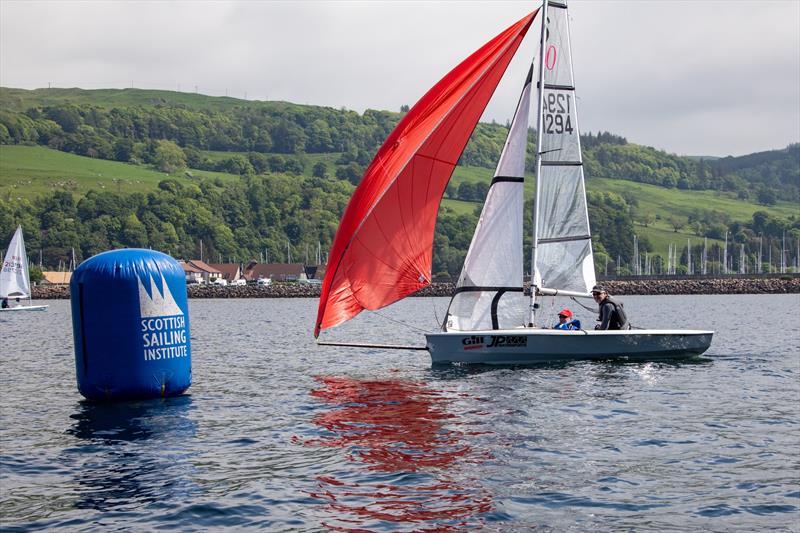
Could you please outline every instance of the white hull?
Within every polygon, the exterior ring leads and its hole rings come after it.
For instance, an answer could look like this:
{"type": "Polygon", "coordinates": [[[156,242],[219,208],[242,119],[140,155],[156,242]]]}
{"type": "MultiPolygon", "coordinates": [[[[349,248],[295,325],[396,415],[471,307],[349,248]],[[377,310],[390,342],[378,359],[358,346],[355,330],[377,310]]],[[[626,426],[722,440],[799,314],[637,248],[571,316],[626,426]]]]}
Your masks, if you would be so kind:
{"type": "Polygon", "coordinates": [[[617,359],[638,361],[695,357],[706,351],[710,345],[713,331],[681,330],[648,330],[598,331],[592,330],[566,331],[547,329],[519,328],[518,329],[462,332],[447,332],[426,334],[427,347],[434,363],[527,364],[584,360],[602,360],[617,359]]]}
{"type": "Polygon", "coordinates": [[[47,309],[49,305],[32,305],[30,306],[21,306],[5,308],[0,308],[0,312],[21,311],[42,311],[47,309]]]}

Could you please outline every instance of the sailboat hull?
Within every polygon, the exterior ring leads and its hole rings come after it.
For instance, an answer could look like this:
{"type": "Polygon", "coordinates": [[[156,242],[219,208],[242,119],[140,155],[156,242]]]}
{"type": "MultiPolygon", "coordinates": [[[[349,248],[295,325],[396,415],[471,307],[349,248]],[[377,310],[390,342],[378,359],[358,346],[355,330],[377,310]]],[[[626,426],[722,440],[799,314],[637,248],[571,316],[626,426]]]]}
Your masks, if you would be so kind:
{"type": "Polygon", "coordinates": [[[47,309],[49,305],[32,305],[30,306],[22,306],[12,307],[0,309],[0,312],[23,311],[42,311],[47,309]]]}
{"type": "Polygon", "coordinates": [[[637,361],[692,358],[704,353],[711,344],[713,331],[681,330],[567,331],[545,329],[519,328],[518,329],[462,332],[445,332],[426,335],[427,347],[434,363],[527,364],[587,360],[632,360],[637,361]]]}

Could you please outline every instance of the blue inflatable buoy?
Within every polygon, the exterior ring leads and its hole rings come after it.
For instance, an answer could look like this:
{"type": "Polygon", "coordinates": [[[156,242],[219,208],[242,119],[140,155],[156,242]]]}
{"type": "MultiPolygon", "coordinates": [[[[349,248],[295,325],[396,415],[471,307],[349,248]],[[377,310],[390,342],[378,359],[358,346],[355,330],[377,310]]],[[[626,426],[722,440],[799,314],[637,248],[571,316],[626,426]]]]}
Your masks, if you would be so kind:
{"type": "Polygon", "coordinates": [[[79,392],[89,400],[117,400],[174,396],[182,393],[191,385],[191,357],[188,307],[185,277],[182,267],[171,257],[157,251],[138,249],[123,249],[101,253],[82,263],[73,273],[70,284],[77,381],[79,392]]]}

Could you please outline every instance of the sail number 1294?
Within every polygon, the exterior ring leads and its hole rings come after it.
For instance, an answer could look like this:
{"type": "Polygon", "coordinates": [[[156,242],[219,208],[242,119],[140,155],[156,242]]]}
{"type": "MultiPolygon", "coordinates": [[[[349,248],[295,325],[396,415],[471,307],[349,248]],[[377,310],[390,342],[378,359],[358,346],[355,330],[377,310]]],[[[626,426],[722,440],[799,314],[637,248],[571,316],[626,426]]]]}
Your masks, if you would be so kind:
{"type": "Polygon", "coordinates": [[[574,130],[571,120],[571,94],[555,93],[551,93],[546,94],[545,102],[544,129],[547,134],[573,134],[574,130]]]}

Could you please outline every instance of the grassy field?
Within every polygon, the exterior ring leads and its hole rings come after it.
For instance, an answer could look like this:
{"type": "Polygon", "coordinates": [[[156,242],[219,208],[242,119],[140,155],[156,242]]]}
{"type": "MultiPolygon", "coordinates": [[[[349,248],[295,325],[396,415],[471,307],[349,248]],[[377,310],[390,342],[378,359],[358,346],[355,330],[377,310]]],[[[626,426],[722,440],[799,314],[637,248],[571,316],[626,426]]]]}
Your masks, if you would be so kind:
{"type": "MultiPolygon", "coordinates": [[[[189,183],[200,177],[219,178],[225,180],[239,180],[238,176],[224,173],[196,170],[182,171],[171,176],[148,167],[89,158],[37,146],[0,145],[0,197],[11,199],[32,198],[37,195],[55,190],[68,190],[77,195],[85,194],[90,189],[127,193],[152,191],[160,181],[168,177],[189,183]]],[[[798,206],[790,202],[781,202],[769,208],[734,198],[727,194],[710,191],[689,191],[670,189],[627,181],[594,178],[587,181],[587,190],[634,194],[638,202],[637,213],[654,213],[657,217],[655,222],[647,227],[637,223],[635,227],[638,236],[649,239],[656,253],[665,255],[669,244],[685,245],[688,239],[699,243],[701,238],[689,232],[688,227],[676,232],[668,223],[671,216],[685,218],[696,209],[720,211],[728,214],[732,220],[750,221],[755,211],[762,210],[785,217],[800,214],[798,206]]],[[[490,181],[492,169],[472,167],[456,167],[452,181],[457,185],[464,181],[490,181]]],[[[305,174],[310,176],[314,165],[321,161],[327,165],[329,174],[333,173],[340,154],[307,154],[302,156],[306,163],[305,174]]],[[[480,204],[445,198],[442,207],[457,213],[473,213],[480,204]]],[[[236,152],[203,152],[216,161],[235,154],[236,152]]],[[[533,181],[529,176],[526,182],[526,197],[533,195],[533,181]]]]}
{"type": "MultiPolygon", "coordinates": [[[[638,237],[648,239],[652,245],[655,253],[666,256],[669,245],[674,244],[684,247],[690,238],[693,244],[699,244],[703,238],[693,234],[687,226],[675,232],[668,219],[673,216],[685,219],[695,210],[703,210],[725,212],[733,221],[750,222],[754,212],[761,210],[784,217],[800,215],[800,208],[792,202],[781,202],[769,207],[737,199],[729,194],[712,191],[690,191],[675,189],[668,189],[657,186],[626,181],[600,178],[587,179],[587,190],[591,192],[613,192],[619,194],[633,194],[638,201],[637,213],[654,213],[657,217],[654,223],[646,227],[636,221],[634,227],[638,237]]],[[[489,181],[493,172],[489,169],[470,167],[457,167],[452,180],[457,185],[464,181],[489,181]]],[[[479,203],[445,199],[442,205],[456,213],[472,213],[479,203]]],[[[526,177],[526,198],[533,194],[533,181],[530,175],[526,177]]],[[[723,241],[709,239],[709,244],[716,242],[722,244],[723,241]]]]}
{"type": "Polygon", "coordinates": [[[2,87],[0,91],[0,104],[3,108],[15,111],[22,111],[31,107],[40,107],[64,104],[91,105],[105,108],[139,106],[148,107],[160,105],[185,106],[194,109],[224,112],[236,107],[245,106],[256,107],[267,106],[275,110],[299,108],[299,105],[286,102],[249,100],[231,97],[219,97],[189,92],[165,90],[127,89],[109,89],[87,90],[75,88],[60,88],[28,90],[2,87]]]}
{"type": "MultiPolygon", "coordinates": [[[[171,178],[189,183],[194,178],[219,178],[224,181],[239,180],[238,176],[226,173],[189,169],[170,175],[150,167],[84,157],[39,146],[0,145],[0,198],[32,198],[40,194],[56,190],[67,190],[81,196],[91,189],[126,193],[151,191],[164,179],[171,178]]],[[[342,154],[304,154],[305,168],[304,175],[310,176],[316,163],[325,162],[329,174],[335,173],[335,163],[342,154]]],[[[204,156],[216,161],[235,155],[247,157],[247,153],[211,151],[203,151],[204,156]]]]}
{"type": "MultiPolygon", "coordinates": [[[[670,243],[671,244],[677,245],[679,249],[686,246],[687,239],[691,239],[693,247],[703,242],[703,238],[691,233],[681,230],[675,232],[673,228],[657,224],[646,227],[639,224],[634,224],[634,231],[639,237],[648,239],[653,247],[654,253],[659,254],[666,257],[670,243]]],[[[723,240],[708,239],[709,245],[716,243],[723,244],[723,240]]]]}
{"type": "Polygon", "coordinates": [[[728,193],[712,191],[689,191],[677,189],[669,189],[652,185],[620,180],[594,178],[587,181],[587,189],[591,191],[607,191],[622,194],[623,192],[631,194],[637,198],[640,211],[658,213],[665,219],[669,216],[686,217],[696,209],[726,212],[732,220],[750,221],[754,212],[761,210],[784,217],[800,214],[800,208],[793,202],[779,202],[775,205],[768,207],[735,198],[728,193]]]}
{"type": "MultiPolygon", "coordinates": [[[[146,192],[154,189],[159,182],[167,178],[174,178],[189,183],[193,179],[184,171],[171,175],[147,167],[90,158],[62,152],[38,146],[0,145],[0,198],[31,198],[37,195],[55,190],[67,190],[81,196],[91,189],[100,190],[108,190],[125,193],[138,192],[146,192]]],[[[198,177],[218,177],[224,180],[235,180],[239,177],[224,173],[190,170],[191,176],[198,177]]]]}

